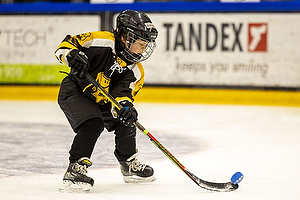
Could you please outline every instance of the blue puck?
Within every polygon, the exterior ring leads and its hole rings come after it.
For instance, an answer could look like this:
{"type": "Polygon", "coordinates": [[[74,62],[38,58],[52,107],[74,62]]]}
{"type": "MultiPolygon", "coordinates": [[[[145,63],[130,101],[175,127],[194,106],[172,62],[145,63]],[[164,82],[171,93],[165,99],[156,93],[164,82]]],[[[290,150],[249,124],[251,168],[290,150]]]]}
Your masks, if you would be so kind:
{"type": "Polygon", "coordinates": [[[240,183],[243,179],[244,175],[240,172],[236,172],[231,178],[231,182],[234,184],[236,184],[240,183]]]}

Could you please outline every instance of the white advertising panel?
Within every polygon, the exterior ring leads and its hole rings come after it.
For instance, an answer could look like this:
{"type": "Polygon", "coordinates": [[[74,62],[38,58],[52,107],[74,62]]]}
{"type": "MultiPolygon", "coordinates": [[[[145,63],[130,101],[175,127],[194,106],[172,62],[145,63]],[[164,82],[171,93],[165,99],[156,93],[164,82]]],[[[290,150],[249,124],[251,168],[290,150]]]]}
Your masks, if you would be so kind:
{"type": "Polygon", "coordinates": [[[289,14],[285,13],[234,13],[214,14],[189,13],[183,14],[162,13],[160,14],[148,14],[159,32],[156,49],[152,56],[144,64],[146,73],[145,82],[151,84],[197,85],[218,85],[241,86],[263,86],[300,87],[300,14],[296,13],[289,14]]]}
{"type": "Polygon", "coordinates": [[[100,30],[100,16],[96,15],[63,15],[57,16],[41,15],[21,16],[23,15],[9,16],[2,16],[0,18],[0,49],[1,53],[0,56],[0,63],[9,64],[13,63],[14,64],[57,64],[57,61],[54,56],[54,52],[60,43],[67,34],[74,35],[90,31],[96,31],[100,30]]]}

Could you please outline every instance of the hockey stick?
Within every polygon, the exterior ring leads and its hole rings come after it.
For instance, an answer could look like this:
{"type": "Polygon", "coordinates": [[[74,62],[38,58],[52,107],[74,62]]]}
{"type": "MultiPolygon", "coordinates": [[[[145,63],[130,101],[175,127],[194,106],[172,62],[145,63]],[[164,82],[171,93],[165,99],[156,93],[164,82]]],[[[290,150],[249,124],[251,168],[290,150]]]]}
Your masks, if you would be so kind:
{"type": "MultiPolygon", "coordinates": [[[[161,143],[147,130],[137,121],[133,122],[133,124],[145,135],[149,138],[151,142],[159,148],[172,162],[176,165],[189,177],[199,186],[204,189],[221,192],[227,192],[236,190],[238,188],[238,184],[233,184],[232,182],[218,183],[206,181],[199,178],[182,165],[161,143]]],[[[120,110],[123,107],[101,86],[90,74],[86,74],[86,79],[100,91],[116,108],[120,110]]]]}

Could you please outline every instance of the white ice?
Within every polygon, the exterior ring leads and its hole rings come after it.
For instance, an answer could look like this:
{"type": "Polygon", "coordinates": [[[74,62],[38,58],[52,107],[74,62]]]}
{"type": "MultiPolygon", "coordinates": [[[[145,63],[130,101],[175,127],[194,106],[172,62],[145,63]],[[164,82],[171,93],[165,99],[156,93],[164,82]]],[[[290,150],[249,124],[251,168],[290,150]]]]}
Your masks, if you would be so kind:
{"type": "MultiPolygon", "coordinates": [[[[37,153],[28,150],[45,142],[42,137],[36,137],[27,141],[29,149],[18,149],[16,144],[14,149],[9,149],[14,141],[6,140],[0,141],[1,156],[0,161],[6,170],[0,169],[0,199],[7,200],[80,200],[84,199],[95,200],[101,199],[110,200],[120,199],[124,200],[135,199],[151,200],[176,199],[231,200],[235,199],[244,200],[293,200],[300,199],[300,107],[240,106],[228,105],[172,104],[138,103],[136,106],[139,112],[139,121],[144,126],[186,167],[197,176],[207,181],[228,182],[235,172],[240,171],[245,175],[244,179],[240,184],[240,188],[234,192],[222,193],[206,191],[199,187],[153,145],[142,133],[138,133],[138,139],[143,144],[140,151],[140,160],[145,161],[154,168],[157,182],[149,184],[124,184],[117,163],[106,167],[97,165],[97,160],[93,160],[96,165],[91,167],[88,174],[95,179],[95,184],[90,193],[86,194],[74,194],[62,193],[58,192],[67,163],[68,154],[67,150],[73,136],[71,131],[63,132],[50,139],[59,143],[61,139],[68,135],[64,149],[49,146],[45,147],[38,147],[37,153]],[[42,164],[44,168],[49,163],[61,162],[65,158],[66,162],[60,165],[49,173],[38,169],[39,173],[29,172],[42,164]],[[27,152],[38,155],[42,153],[43,159],[34,160],[35,155],[26,155],[35,161],[27,163],[26,159],[22,159],[27,152]],[[21,151],[19,153],[22,158],[10,158],[11,152],[21,151]],[[21,168],[29,169],[24,173],[21,168]],[[144,156],[150,153],[150,159],[144,156]],[[178,138],[184,139],[181,143],[178,138]],[[15,171],[9,171],[11,167],[15,171]]],[[[15,124],[27,125],[33,128],[25,129],[34,132],[41,131],[34,128],[36,124],[48,124],[54,128],[58,126],[68,127],[68,123],[59,108],[56,102],[22,101],[0,101],[0,128],[6,124],[15,124]]],[[[102,142],[100,137],[93,157],[101,154],[101,149],[97,146],[113,146],[113,138],[111,134],[108,141],[102,142]]],[[[7,137],[17,138],[23,133],[6,130],[7,137]]],[[[26,133],[30,139],[30,131],[26,133]]],[[[0,136],[4,130],[0,131],[0,136]]]]}

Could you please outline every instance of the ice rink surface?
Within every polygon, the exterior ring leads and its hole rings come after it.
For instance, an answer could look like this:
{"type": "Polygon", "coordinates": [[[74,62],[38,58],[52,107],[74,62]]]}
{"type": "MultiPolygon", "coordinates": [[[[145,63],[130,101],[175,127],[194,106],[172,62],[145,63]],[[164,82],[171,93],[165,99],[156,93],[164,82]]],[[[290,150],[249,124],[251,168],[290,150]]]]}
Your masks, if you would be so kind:
{"type": "Polygon", "coordinates": [[[113,155],[114,145],[114,137],[113,133],[104,132],[99,139],[92,158],[94,164],[89,170],[88,175],[94,178],[95,184],[89,194],[76,194],[60,193],[58,190],[68,163],[68,151],[73,137],[73,133],[56,102],[22,101],[0,101],[0,199],[11,200],[80,200],[84,199],[95,200],[101,199],[110,200],[123,199],[162,200],[166,199],[239,200],[293,200],[300,199],[300,107],[243,106],[229,105],[175,104],[140,103],[136,104],[139,113],[139,122],[149,131],[186,167],[199,178],[210,181],[223,182],[228,182],[235,172],[240,171],[245,175],[244,179],[240,184],[240,188],[234,192],[222,193],[206,191],[199,187],[153,145],[143,133],[138,133],[138,146],[140,154],[139,159],[153,167],[157,181],[149,184],[124,184],[116,159],[113,155]]]}

